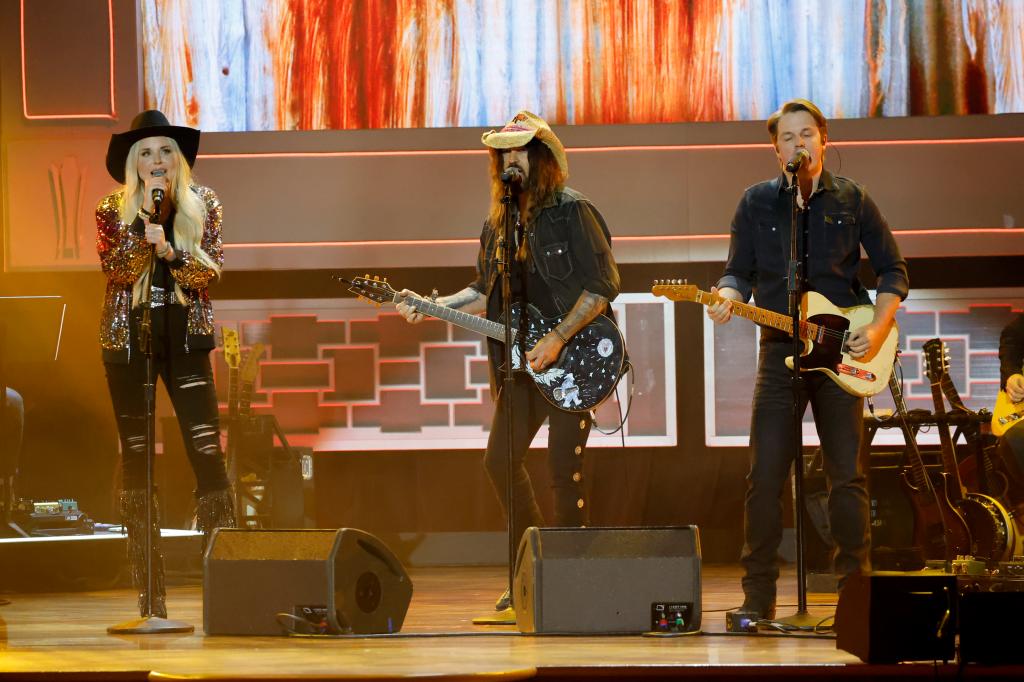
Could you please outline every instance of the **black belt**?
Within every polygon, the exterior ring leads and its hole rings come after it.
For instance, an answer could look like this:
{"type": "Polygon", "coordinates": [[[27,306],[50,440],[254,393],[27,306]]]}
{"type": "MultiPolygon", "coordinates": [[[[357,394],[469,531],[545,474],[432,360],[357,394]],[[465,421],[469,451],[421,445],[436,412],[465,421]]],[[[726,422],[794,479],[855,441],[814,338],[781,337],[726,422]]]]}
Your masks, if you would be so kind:
{"type": "MultiPolygon", "coordinates": [[[[155,308],[167,305],[172,305],[179,304],[180,302],[174,290],[168,290],[155,286],[151,288],[151,297],[148,303],[150,308],[155,308]]],[[[146,305],[145,301],[142,305],[146,305]]]]}

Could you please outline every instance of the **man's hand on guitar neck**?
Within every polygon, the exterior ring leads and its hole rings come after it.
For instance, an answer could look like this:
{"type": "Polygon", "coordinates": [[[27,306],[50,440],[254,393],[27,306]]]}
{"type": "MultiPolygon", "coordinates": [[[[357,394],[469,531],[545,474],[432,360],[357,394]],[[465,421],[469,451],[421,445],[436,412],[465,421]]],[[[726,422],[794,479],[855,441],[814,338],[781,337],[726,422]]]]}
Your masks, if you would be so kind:
{"type": "Polygon", "coordinates": [[[716,287],[711,287],[710,294],[721,297],[725,300],[707,306],[707,316],[713,321],[718,324],[722,324],[726,323],[731,319],[732,313],[732,300],[743,302],[742,296],[738,290],[728,287],[726,287],[720,290],[716,287]]]}
{"type": "Polygon", "coordinates": [[[421,298],[417,293],[407,289],[403,289],[399,294],[403,300],[395,305],[397,310],[410,324],[417,324],[423,321],[426,316],[418,311],[414,306],[408,304],[407,301],[410,297],[417,298],[421,298]]]}
{"type": "MultiPolygon", "coordinates": [[[[458,292],[447,297],[432,298],[433,302],[439,305],[460,310],[469,314],[480,314],[486,311],[486,301],[483,295],[470,286],[458,292]]],[[[404,288],[399,293],[403,300],[396,304],[396,309],[409,323],[417,324],[423,321],[427,316],[405,301],[409,298],[424,298],[415,292],[404,288]]]]}

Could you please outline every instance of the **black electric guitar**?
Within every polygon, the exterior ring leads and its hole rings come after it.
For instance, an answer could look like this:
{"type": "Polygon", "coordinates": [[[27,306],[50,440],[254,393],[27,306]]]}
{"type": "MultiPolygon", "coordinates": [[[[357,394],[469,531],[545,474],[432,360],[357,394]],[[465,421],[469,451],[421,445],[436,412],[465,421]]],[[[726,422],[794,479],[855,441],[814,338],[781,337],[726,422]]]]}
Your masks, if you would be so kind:
{"type": "Polygon", "coordinates": [[[945,416],[945,401],[941,383],[948,373],[948,351],[941,339],[935,338],[925,342],[922,348],[924,356],[926,375],[931,385],[935,416],[938,426],[947,497],[962,513],[970,529],[974,556],[994,561],[1007,560],[1011,558],[1017,544],[1015,525],[1001,504],[991,496],[966,491],[961,481],[954,445],[945,416]]]}
{"type": "MultiPolygon", "coordinates": [[[[874,316],[874,306],[862,305],[845,308],[835,306],[819,293],[811,291],[804,294],[801,300],[801,324],[800,335],[804,348],[801,358],[801,371],[821,371],[848,393],[862,397],[875,395],[886,387],[895,360],[899,334],[895,321],[891,325],[879,350],[871,356],[855,359],[847,351],[847,341],[852,331],[871,322],[874,316]]],[[[676,301],[687,301],[710,305],[723,301],[722,297],[677,280],[657,280],[652,288],[652,294],[676,301]]],[[[732,301],[733,314],[792,335],[793,325],[790,316],[736,301],[732,301]]],[[[786,359],[786,365],[792,368],[792,357],[786,359]]]]}
{"type": "MultiPolygon", "coordinates": [[[[610,396],[623,372],[625,354],[623,340],[615,322],[601,314],[570,338],[557,361],[542,371],[536,373],[522,357],[524,349],[530,349],[559,323],[562,318],[543,318],[535,308],[528,306],[524,320],[522,307],[513,305],[511,325],[514,339],[512,356],[513,370],[527,372],[545,398],[557,408],[572,412],[586,412],[595,408],[610,396]]],[[[339,278],[347,284],[349,291],[375,305],[404,302],[422,313],[484,335],[503,343],[505,339],[505,326],[502,321],[493,321],[438,304],[429,299],[415,296],[403,297],[383,279],[367,275],[349,280],[339,278]]]]}

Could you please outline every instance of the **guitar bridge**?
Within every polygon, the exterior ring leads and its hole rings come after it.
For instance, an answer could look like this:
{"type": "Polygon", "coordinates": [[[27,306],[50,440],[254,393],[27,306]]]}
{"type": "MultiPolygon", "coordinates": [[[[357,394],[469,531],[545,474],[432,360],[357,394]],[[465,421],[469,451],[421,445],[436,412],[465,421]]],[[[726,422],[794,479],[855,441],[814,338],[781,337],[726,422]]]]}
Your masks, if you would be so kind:
{"type": "Polygon", "coordinates": [[[837,367],[837,373],[850,376],[867,381],[873,381],[877,380],[876,374],[867,370],[858,368],[850,365],[840,363],[837,367]]]}

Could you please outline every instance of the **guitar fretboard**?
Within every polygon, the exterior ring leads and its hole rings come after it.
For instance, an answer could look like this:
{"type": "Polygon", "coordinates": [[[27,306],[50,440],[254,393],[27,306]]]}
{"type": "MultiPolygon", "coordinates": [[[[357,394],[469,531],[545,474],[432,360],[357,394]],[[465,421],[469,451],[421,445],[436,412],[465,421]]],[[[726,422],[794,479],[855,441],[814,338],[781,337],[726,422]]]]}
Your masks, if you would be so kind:
{"type": "MultiPolygon", "coordinates": [[[[417,311],[449,322],[499,341],[504,342],[505,338],[505,325],[487,319],[477,315],[468,313],[439,304],[428,299],[409,296],[404,299],[406,303],[413,306],[417,311]]],[[[399,294],[394,294],[394,303],[399,303],[404,300],[399,294]]],[[[517,331],[513,329],[513,341],[518,336],[517,331]]]]}
{"type": "MultiPolygon", "coordinates": [[[[730,299],[732,303],[732,310],[734,314],[764,326],[768,326],[792,335],[792,320],[790,316],[730,299]]],[[[801,321],[801,338],[815,340],[820,340],[823,329],[821,325],[801,321]]],[[[723,297],[715,295],[699,289],[696,294],[696,302],[709,306],[727,300],[723,297]]]]}

